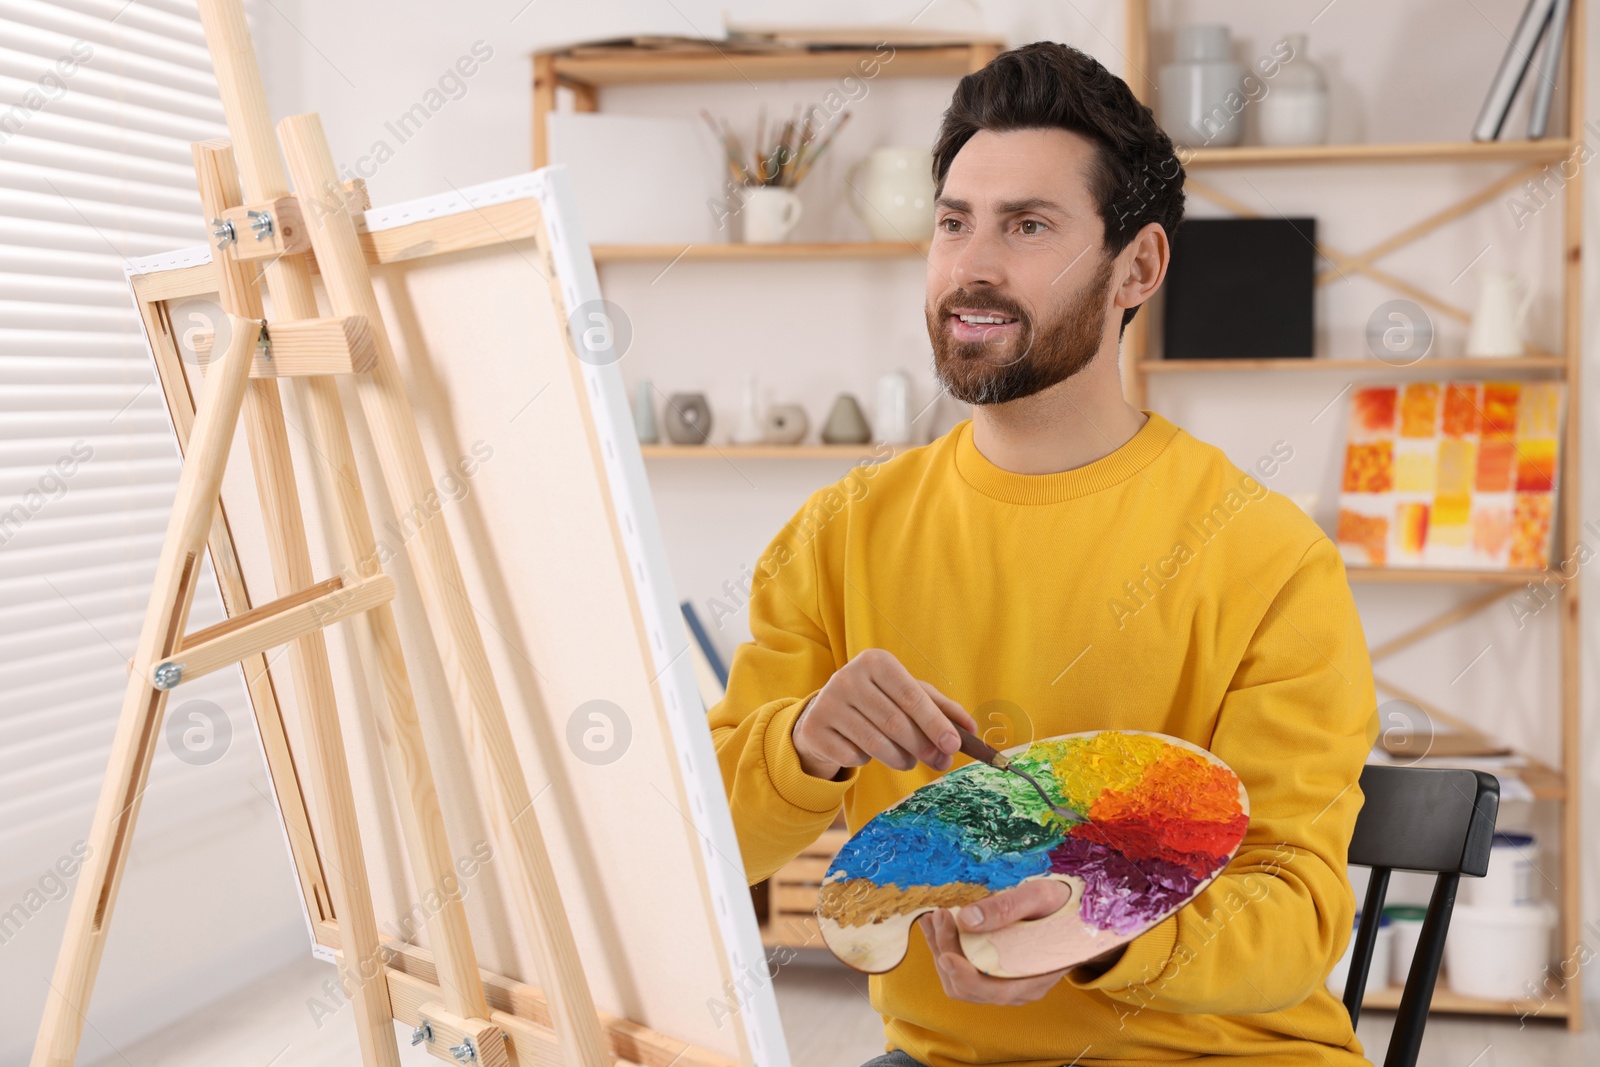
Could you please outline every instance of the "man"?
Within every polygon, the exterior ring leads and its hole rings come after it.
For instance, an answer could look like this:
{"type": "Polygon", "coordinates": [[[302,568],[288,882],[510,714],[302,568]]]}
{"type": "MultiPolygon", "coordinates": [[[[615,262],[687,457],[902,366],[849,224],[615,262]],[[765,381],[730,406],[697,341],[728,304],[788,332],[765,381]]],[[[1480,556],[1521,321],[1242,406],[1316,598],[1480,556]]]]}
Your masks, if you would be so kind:
{"type": "Polygon", "coordinates": [[[853,474],[811,497],[760,560],[749,606],[753,640],[737,650],[726,696],[710,717],[749,879],[764,879],[816,838],[843,806],[851,830],[954,765],[957,723],[1002,747],[1052,735],[1111,728],[1166,732],[1213,751],[1237,772],[1250,795],[1250,828],[1233,862],[1194,902],[1116,951],[1075,969],[1020,980],[984,976],[962,955],[957,922],[976,932],[1055,913],[1068,897],[1060,882],[1039,878],[960,910],[924,915],[901,965],[871,982],[872,1002],[886,1018],[887,1065],[1113,1065],[1208,1057],[1215,1063],[1356,1065],[1365,1062],[1345,1010],[1322,984],[1350,937],[1355,904],[1344,873],[1347,844],[1361,799],[1357,778],[1376,732],[1375,699],[1364,639],[1336,548],[1297,507],[1167,421],[1125,403],[1117,370],[1120,331],[1162,282],[1183,205],[1182,172],[1169,140],[1123,82],[1075,48],[1041,42],[1008,52],[960,82],[935,145],[936,230],[928,260],[926,314],[938,378],[951,395],[974,404],[973,418],[933,444],[853,474]]]}

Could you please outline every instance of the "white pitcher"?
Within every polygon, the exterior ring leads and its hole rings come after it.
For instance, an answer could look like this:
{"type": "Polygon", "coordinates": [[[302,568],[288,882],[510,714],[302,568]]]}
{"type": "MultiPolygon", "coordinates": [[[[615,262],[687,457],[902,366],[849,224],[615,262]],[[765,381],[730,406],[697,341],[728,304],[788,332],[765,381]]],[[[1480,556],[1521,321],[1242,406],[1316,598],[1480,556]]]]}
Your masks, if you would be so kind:
{"type": "Polygon", "coordinates": [[[1534,296],[1533,285],[1514,272],[1491,270],[1479,273],[1481,287],[1478,305],[1472,319],[1465,354],[1472,357],[1514,357],[1522,354],[1524,325],[1534,296]]]}
{"type": "Polygon", "coordinates": [[[851,167],[847,174],[851,207],[866,226],[874,240],[888,242],[919,242],[931,239],[934,225],[933,211],[934,187],[931,171],[931,153],[924,147],[887,147],[877,149],[851,167]]]}

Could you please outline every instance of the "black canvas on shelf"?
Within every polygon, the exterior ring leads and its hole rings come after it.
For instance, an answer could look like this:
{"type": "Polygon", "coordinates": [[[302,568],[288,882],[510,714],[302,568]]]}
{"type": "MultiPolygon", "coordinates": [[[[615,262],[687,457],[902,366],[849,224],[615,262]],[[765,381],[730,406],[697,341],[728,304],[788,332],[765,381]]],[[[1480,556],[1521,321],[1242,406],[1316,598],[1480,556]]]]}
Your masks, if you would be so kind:
{"type": "Polygon", "coordinates": [[[1311,358],[1313,351],[1313,307],[1315,248],[1315,218],[1187,219],[1180,225],[1173,239],[1169,271],[1163,287],[1165,294],[1163,353],[1169,359],[1311,358]]]}

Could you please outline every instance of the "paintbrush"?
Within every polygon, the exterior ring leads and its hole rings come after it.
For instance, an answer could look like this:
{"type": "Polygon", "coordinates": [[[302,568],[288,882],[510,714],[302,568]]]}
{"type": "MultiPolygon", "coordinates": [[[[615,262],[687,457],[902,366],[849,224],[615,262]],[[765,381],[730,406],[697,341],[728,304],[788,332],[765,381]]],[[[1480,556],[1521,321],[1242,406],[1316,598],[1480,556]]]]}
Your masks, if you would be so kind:
{"type": "Polygon", "coordinates": [[[1086,822],[1085,818],[1073,809],[1055,803],[1039,782],[1026,772],[1014,765],[1010,758],[960,726],[954,725],[961,740],[960,751],[980,762],[999,770],[1016,774],[1028,782],[1046,802],[1054,814],[1066,820],[1076,823],[1086,822]]]}

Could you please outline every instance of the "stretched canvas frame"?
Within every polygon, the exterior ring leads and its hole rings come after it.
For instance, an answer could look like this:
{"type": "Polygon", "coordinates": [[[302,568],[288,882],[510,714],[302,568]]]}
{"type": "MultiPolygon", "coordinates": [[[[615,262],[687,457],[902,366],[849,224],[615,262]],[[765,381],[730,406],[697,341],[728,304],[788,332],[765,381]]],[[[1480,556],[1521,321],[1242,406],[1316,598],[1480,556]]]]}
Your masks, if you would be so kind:
{"type": "MultiPolygon", "coordinates": [[[[539,811],[585,966],[615,1054],[654,1067],[789,1063],[776,1005],[619,368],[610,351],[585,348],[582,333],[602,296],[563,168],[544,170],[365,213],[362,241],[443,499],[397,503],[372,494],[380,541],[406,538],[408,508],[437,509],[464,546],[463,564],[533,792],[554,794],[539,811]],[[629,735],[611,759],[582,751],[590,723],[629,735]],[[490,437],[467,443],[460,428],[490,427],[490,437]]],[[[494,878],[491,820],[478,811],[461,735],[399,544],[383,560],[401,589],[396,608],[452,841],[462,855],[463,891],[494,1017],[529,1064],[549,1012],[502,899],[513,889],[494,878]]],[[[396,1019],[415,1024],[422,1004],[437,997],[437,981],[402,861],[367,699],[368,684],[332,630],[330,643],[379,924],[397,945],[387,972],[396,1019]]],[[[217,325],[210,314],[217,286],[208,247],[133,260],[126,271],[181,449],[188,439],[202,379],[186,337],[217,325]]],[[[268,654],[242,665],[315,952],[329,959],[340,943],[307,791],[301,785],[292,689],[268,654]]],[[[232,462],[209,544],[221,594],[231,616],[271,597],[270,572],[248,463],[232,462]]],[[[292,442],[311,531],[329,528],[320,466],[302,436],[292,442]]],[[[352,418],[359,467],[372,462],[365,424],[352,418]]],[[[312,542],[319,573],[329,573],[327,545],[312,542]]]]}

